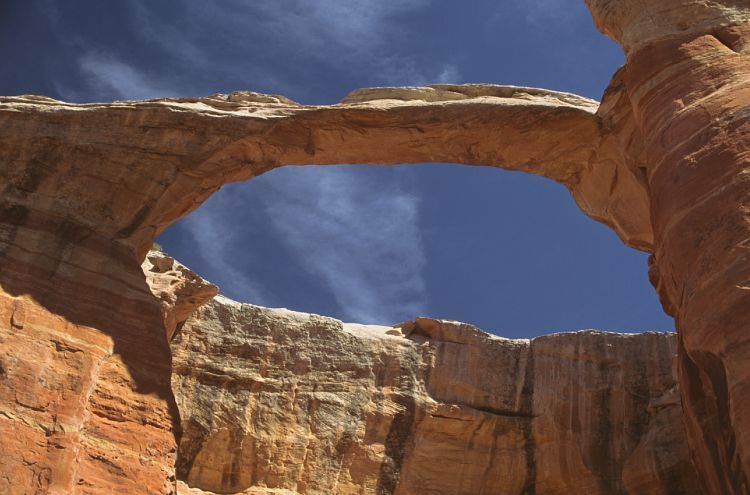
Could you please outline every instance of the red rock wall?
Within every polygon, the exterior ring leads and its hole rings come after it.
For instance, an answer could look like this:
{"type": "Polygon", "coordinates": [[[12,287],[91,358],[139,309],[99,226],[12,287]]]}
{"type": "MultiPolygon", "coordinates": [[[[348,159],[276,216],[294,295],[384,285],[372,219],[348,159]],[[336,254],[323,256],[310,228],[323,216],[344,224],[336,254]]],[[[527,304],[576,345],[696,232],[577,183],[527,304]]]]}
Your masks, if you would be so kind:
{"type": "Polygon", "coordinates": [[[746,330],[750,324],[750,262],[748,258],[750,189],[750,51],[742,53],[732,40],[750,36],[750,28],[735,28],[681,40],[667,41],[647,47],[630,57],[628,83],[645,134],[653,137],[646,142],[655,237],[653,277],[667,306],[673,310],[681,336],[680,358],[686,418],[697,463],[701,467],[707,493],[748,493],[750,469],[750,337],[746,330]],[[663,67],[659,73],[651,67],[663,67]]]}
{"type": "Polygon", "coordinates": [[[447,90],[428,88],[407,91],[406,99],[369,100],[373,95],[354,95],[352,103],[329,108],[303,107],[279,98],[243,94],[194,100],[118,103],[103,105],[70,105],[39,97],[0,98],[0,296],[0,434],[5,438],[0,466],[0,493],[165,493],[173,489],[178,415],[170,389],[171,362],[165,336],[177,323],[170,318],[182,311],[177,300],[166,311],[150,293],[139,265],[155,234],[192,209],[225,182],[247,178],[284,163],[350,161],[359,151],[372,162],[423,161],[437,155],[463,162],[519,167],[554,178],[572,187],[598,137],[593,102],[575,96],[533,89],[480,86],[447,90]],[[500,155],[479,137],[497,133],[508,154],[500,155]],[[465,132],[455,129],[462,122],[472,122],[465,132]],[[392,125],[410,119],[411,125],[392,125]]]}
{"type": "Polygon", "coordinates": [[[332,318],[238,303],[219,296],[199,309],[183,324],[171,343],[174,359],[173,386],[184,430],[179,445],[178,477],[191,489],[223,493],[252,493],[264,488],[290,494],[324,494],[471,495],[482,493],[501,495],[584,493],[588,495],[700,495],[687,445],[673,369],[677,343],[675,334],[617,334],[588,331],[555,334],[530,340],[509,340],[485,334],[470,325],[420,318],[399,328],[346,324],[332,318]]]}
{"type": "Polygon", "coordinates": [[[750,5],[740,1],[704,2],[666,1],[630,8],[623,2],[591,0],[592,10],[600,28],[622,43],[627,53],[627,63],[613,85],[628,96],[633,117],[642,136],[654,240],[650,274],[666,310],[675,316],[680,338],[680,367],[682,398],[692,451],[703,480],[705,493],[748,494],[750,469],[750,343],[750,284],[750,219],[747,212],[750,205],[750,31],[750,5]]]}

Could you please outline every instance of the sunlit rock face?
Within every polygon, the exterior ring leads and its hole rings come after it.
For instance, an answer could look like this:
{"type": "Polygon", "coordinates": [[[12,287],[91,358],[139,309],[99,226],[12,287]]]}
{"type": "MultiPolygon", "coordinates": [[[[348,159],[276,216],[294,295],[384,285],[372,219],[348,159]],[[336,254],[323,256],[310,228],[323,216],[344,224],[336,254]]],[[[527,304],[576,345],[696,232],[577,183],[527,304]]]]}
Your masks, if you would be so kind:
{"type": "Polygon", "coordinates": [[[585,0],[600,31],[606,34],[622,45],[627,52],[631,53],[639,49],[667,39],[684,38],[708,33],[717,28],[747,23],[750,19],[747,2],[743,0],[661,0],[657,2],[646,0],[585,0]]]}
{"type": "Polygon", "coordinates": [[[520,494],[675,494],[700,493],[687,447],[673,367],[676,350],[675,334],[648,333],[628,335],[586,331],[522,340],[510,340],[488,335],[467,324],[422,318],[393,327],[346,324],[327,317],[237,303],[219,296],[200,308],[180,328],[171,343],[173,355],[173,388],[183,423],[176,470],[185,492],[256,493],[262,489],[298,494],[520,494]]]}
{"type": "MultiPolygon", "coordinates": [[[[110,244],[90,231],[84,231],[57,218],[18,208],[0,214],[0,429],[0,493],[16,495],[37,494],[167,493],[174,482],[176,408],[170,390],[171,365],[159,304],[149,290],[140,267],[129,252],[110,248],[110,244]]],[[[11,187],[5,182],[5,196],[11,187]]]]}
{"type": "MultiPolygon", "coordinates": [[[[597,141],[596,103],[573,95],[533,89],[479,85],[354,93],[349,103],[328,107],[306,107],[282,98],[246,92],[195,99],[74,105],[36,96],[0,97],[0,300],[0,432],[5,440],[0,448],[0,493],[149,493],[167,493],[176,490],[174,468],[179,419],[170,388],[171,360],[167,338],[212,289],[205,288],[190,301],[191,282],[168,283],[151,294],[140,266],[156,234],[193,209],[225,182],[253,177],[273,167],[287,164],[363,162],[393,163],[435,159],[513,167],[549,176],[573,188],[597,141]],[[504,154],[495,152],[498,142],[508,146],[504,154]]],[[[157,259],[145,274],[182,271],[157,259]]],[[[634,234],[621,234],[634,240],[649,236],[642,217],[634,234]]],[[[608,217],[607,208],[596,197],[586,206],[608,217]]]]}
{"type": "MultiPolygon", "coordinates": [[[[9,432],[0,469],[0,491],[29,486],[55,493],[97,493],[121,489],[133,494],[175,491],[174,465],[179,418],[170,389],[171,360],[167,339],[194,303],[167,287],[151,295],[140,265],[157,233],[196,207],[224,183],[249,178],[283,164],[346,163],[458,162],[512,168],[549,177],[569,187],[584,211],[612,226],[628,244],[644,248],[652,243],[645,190],[629,168],[615,174],[609,167],[592,166],[601,137],[596,102],[573,95],[537,89],[486,85],[444,86],[356,91],[342,104],[326,107],[306,107],[282,98],[246,92],[192,99],[76,105],[34,96],[0,97],[0,269],[4,322],[0,335],[3,348],[0,379],[1,432],[9,432]]],[[[156,264],[147,273],[176,270],[156,264]]]]}

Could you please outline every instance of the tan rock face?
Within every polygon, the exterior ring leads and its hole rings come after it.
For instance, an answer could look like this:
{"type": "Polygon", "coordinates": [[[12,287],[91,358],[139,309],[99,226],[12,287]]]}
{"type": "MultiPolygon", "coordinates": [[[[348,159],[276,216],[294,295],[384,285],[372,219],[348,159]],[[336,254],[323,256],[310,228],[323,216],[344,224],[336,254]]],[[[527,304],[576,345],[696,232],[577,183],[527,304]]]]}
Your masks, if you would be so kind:
{"type": "Polygon", "coordinates": [[[0,296],[0,415],[0,429],[3,439],[0,449],[0,494],[52,493],[57,494],[82,493],[167,493],[175,450],[173,423],[176,412],[169,388],[171,368],[158,308],[136,266],[130,273],[121,265],[121,273],[107,280],[106,287],[120,290],[118,297],[112,297],[95,284],[97,276],[63,263],[58,270],[80,278],[75,282],[34,268],[35,260],[46,261],[40,254],[29,254],[29,265],[17,259],[3,267],[3,290],[0,296]],[[8,284],[10,274],[18,278],[8,284]]]}
{"type": "Polygon", "coordinates": [[[169,289],[156,294],[166,307],[150,294],[139,265],[156,233],[192,209],[225,182],[251,177],[280,164],[353,162],[357,156],[373,162],[425,161],[441,156],[447,161],[514,166],[550,176],[572,186],[592,152],[586,137],[598,134],[593,102],[571,95],[529,89],[474,86],[426,88],[408,91],[384,90],[352,96],[357,102],[331,107],[302,107],[282,98],[243,93],[192,100],[86,105],[70,105],[40,97],[0,98],[0,187],[0,280],[2,303],[0,398],[4,461],[0,466],[0,492],[23,493],[27,486],[59,493],[86,493],[118,489],[133,493],[158,493],[172,489],[176,412],[169,385],[171,365],[166,336],[193,303],[169,289]],[[481,136],[508,145],[503,154],[481,136]]]}
{"type": "Polygon", "coordinates": [[[722,26],[739,25],[750,21],[747,2],[743,0],[661,0],[657,2],[646,0],[585,0],[600,31],[606,34],[621,44],[627,53],[632,53],[641,48],[666,40],[700,36],[722,26]]]}
{"type": "MultiPolygon", "coordinates": [[[[341,104],[328,107],[303,107],[285,98],[245,92],[194,99],[74,105],[34,96],[0,98],[0,313],[0,431],[3,436],[0,492],[23,493],[29,485],[41,493],[90,493],[119,490],[129,493],[157,493],[174,489],[173,470],[177,414],[169,386],[171,369],[167,336],[208,291],[192,301],[166,288],[154,299],[139,268],[155,235],[197,206],[224,183],[251,178],[277,166],[334,163],[451,162],[497,166],[546,176],[567,186],[584,212],[612,227],[628,245],[654,253],[649,272],[667,310],[677,318],[680,386],[688,437],[704,493],[747,494],[750,465],[750,378],[748,374],[750,309],[750,280],[747,165],[750,147],[750,27],[750,8],[744,0],[587,0],[598,26],[624,46],[628,62],[615,76],[601,106],[574,95],[534,89],[483,85],[357,90],[341,104]]],[[[643,486],[624,461],[621,483],[643,486]]],[[[659,435],[645,435],[650,445],[667,445],[659,435]]]]}
{"type": "Polygon", "coordinates": [[[643,494],[700,493],[688,451],[672,369],[677,340],[673,334],[607,334],[594,331],[552,335],[528,341],[497,338],[464,324],[419,318],[398,328],[344,324],[331,318],[241,304],[218,296],[191,316],[171,342],[174,362],[173,387],[183,423],[178,455],[178,475],[190,488],[219,493],[252,493],[263,488],[302,494],[510,494],[537,493],[643,494]]]}
{"type": "MultiPolygon", "coordinates": [[[[364,162],[387,163],[435,160],[512,167],[551,177],[575,190],[581,177],[602,173],[589,164],[600,135],[593,102],[572,95],[532,89],[478,85],[376,90],[352,94],[349,103],[331,107],[302,107],[282,98],[243,93],[198,99],[91,105],[71,105],[40,97],[1,98],[0,176],[2,187],[0,225],[0,281],[6,325],[2,328],[3,366],[0,401],[6,409],[2,431],[20,431],[5,449],[10,454],[0,468],[0,480],[19,480],[71,494],[126,485],[131,493],[151,493],[171,489],[175,443],[173,425],[177,417],[169,387],[171,364],[166,339],[186,312],[209,293],[190,301],[168,287],[156,292],[163,305],[150,294],[139,266],[156,233],[194,208],[224,182],[248,178],[281,164],[364,162]],[[63,427],[49,437],[47,424],[63,421],[63,427]]],[[[628,212],[607,206],[608,195],[578,194],[582,207],[612,224],[631,245],[649,245],[651,234],[645,216],[618,223],[628,212]]],[[[624,178],[608,188],[615,197],[627,182],[624,178]]],[[[9,491],[17,482],[3,481],[9,491]]]]}

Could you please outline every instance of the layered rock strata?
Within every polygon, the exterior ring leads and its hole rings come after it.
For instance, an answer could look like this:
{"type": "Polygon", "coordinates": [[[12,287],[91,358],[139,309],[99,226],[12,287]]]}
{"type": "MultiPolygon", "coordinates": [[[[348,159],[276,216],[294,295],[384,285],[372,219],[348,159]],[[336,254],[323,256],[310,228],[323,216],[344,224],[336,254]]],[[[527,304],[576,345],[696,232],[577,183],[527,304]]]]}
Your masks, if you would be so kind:
{"type": "Polygon", "coordinates": [[[747,252],[750,245],[750,71],[750,4],[743,0],[704,1],[670,0],[654,2],[587,0],[599,28],[624,46],[628,62],[618,74],[604,102],[617,92],[629,102],[630,109],[621,113],[637,123],[642,141],[644,171],[651,201],[651,221],[654,236],[651,276],[667,311],[674,315],[680,336],[680,380],[690,441],[705,493],[750,494],[750,336],[746,330],[750,324],[750,257],[747,252]]]}
{"type": "Polygon", "coordinates": [[[644,193],[625,175],[604,189],[593,187],[602,171],[589,164],[599,137],[595,103],[573,95],[526,88],[479,85],[375,90],[355,93],[344,103],[330,107],[303,107],[283,98],[246,93],[192,99],[74,105],[39,97],[0,98],[0,186],[0,283],[6,324],[0,330],[5,353],[1,364],[0,402],[6,410],[1,430],[20,432],[5,448],[6,460],[0,467],[0,481],[11,494],[19,480],[53,492],[82,493],[121,489],[135,494],[174,490],[175,410],[169,384],[171,365],[165,335],[165,310],[150,294],[139,266],[156,233],[194,208],[225,182],[246,179],[283,164],[363,162],[386,163],[435,160],[512,167],[551,177],[571,187],[586,211],[612,224],[631,245],[650,244],[644,193]],[[636,208],[612,207],[607,201],[633,193],[641,196],[636,208]],[[21,390],[44,403],[17,397],[21,390]],[[55,422],[63,422],[54,435],[46,434],[55,422]],[[73,365],[69,353],[84,362],[73,365]]]}
{"type": "Polygon", "coordinates": [[[176,470],[186,493],[259,493],[318,494],[571,494],[701,494],[680,419],[681,409],[672,367],[676,352],[676,335],[653,333],[624,335],[588,331],[551,335],[530,340],[510,340],[488,335],[467,324],[421,318],[394,328],[346,324],[332,318],[236,303],[219,295],[192,315],[172,339],[174,373],[171,381],[183,423],[176,470]]]}

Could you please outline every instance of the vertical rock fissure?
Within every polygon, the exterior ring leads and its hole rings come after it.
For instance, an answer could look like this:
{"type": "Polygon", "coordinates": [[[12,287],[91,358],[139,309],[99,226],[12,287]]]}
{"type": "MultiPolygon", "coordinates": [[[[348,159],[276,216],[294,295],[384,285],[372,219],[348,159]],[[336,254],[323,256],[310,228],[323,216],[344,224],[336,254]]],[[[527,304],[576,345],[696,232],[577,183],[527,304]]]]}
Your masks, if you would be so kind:
{"type": "Polygon", "coordinates": [[[702,436],[704,447],[714,465],[715,472],[720,473],[726,470],[727,475],[716,480],[724,493],[732,495],[746,493],[747,483],[746,477],[737,458],[736,439],[729,416],[728,405],[728,390],[725,371],[719,359],[707,353],[696,352],[691,356],[681,346],[680,353],[680,362],[682,370],[688,379],[690,386],[686,392],[689,399],[689,405],[695,418],[700,418],[699,430],[702,436]]]}
{"type": "Polygon", "coordinates": [[[379,495],[392,495],[398,486],[402,467],[415,425],[416,411],[416,402],[413,396],[400,392],[395,395],[393,399],[399,406],[399,411],[395,414],[386,437],[385,444],[384,459],[380,467],[375,493],[379,495]]]}
{"type": "Polygon", "coordinates": [[[536,444],[534,436],[534,421],[532,418],[534,414],[534,385],[535,369],[534,346],[533,341],[528,347],[521,398],[521,413],[528,415],[530,419],[526,421],[521,421],[521,426],[523,433],[526,470],[526,479],[521,494],[524,495],[536,495],[537,468],[536,461],[536,444]]]}

